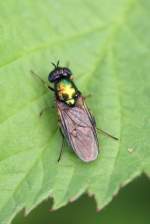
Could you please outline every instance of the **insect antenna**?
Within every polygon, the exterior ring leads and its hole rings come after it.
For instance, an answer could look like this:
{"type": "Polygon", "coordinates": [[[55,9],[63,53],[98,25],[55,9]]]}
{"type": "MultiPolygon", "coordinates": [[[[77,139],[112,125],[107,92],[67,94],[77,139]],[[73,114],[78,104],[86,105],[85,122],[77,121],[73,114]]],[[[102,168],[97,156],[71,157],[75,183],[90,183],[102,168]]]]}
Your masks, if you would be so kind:
{"type": "Polygon", "coordinates": [[[54,64],[56,63],[51,62],[51,63],[54,67],[56,70],[57,66],[54,64]]]}
{"type": "Polygon", "coordinates": [[[39,79],[43,84],[44,85],[46,86],[47,85],[45,81],[37,74],[32,70],[30,70],[31,74],[35,77],[39,79]]]}
{"type": "Polygon", "coordinates": [[[51,63],[54,67],[55,69],[58,68],[59,64],[60,61],[58,59],[57,63],[58,64],[56,64],[52,62],[51,63]]]}
{"type": "Polygon", "coordinates": [[[43,79],[32,70],[30,70],[31,74],[36,78],[38,78],[45,87],[48,88],[54,92],[55,92],[54,88],[53,88],[46,83],[43,79]]]}
{"type": "Polygon", "coordinates": [[[56,67],[58,68],[59,64],[60,61],[58,59],[56,67]]]}

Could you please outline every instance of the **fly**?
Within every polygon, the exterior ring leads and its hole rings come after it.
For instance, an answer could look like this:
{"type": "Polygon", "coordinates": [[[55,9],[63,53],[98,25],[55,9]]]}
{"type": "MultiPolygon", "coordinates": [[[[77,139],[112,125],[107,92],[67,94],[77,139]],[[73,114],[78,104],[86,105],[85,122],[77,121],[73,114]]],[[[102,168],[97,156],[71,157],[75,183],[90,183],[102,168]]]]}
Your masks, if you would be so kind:
{"type": "MultiPolygon", "coordinates": [[[[56,104],[57,110],[60,129],[63,137],[63,142],[64,144],[64,137],[75,153],[82,161],[86,162],[90,162],[96,159],[99,153],[99,143],[97,135],[97,130],[99,130],[113,139],[118,140],[117,138],[107,133],[100,129],[96,128],[96,124],[95,119],[89,110],[85,102],[85,98],[78,89],[73,81],[72,76],[73,76],[72,72],[69,68],[65,67],[59,67],[59,60],[56,65],[53,63],[54,68],[49,74],[48,78],[49,82],[53,83],[55,87],[48,86],[48,88],[54,92],[56,100],[56,104]]],[[[60,153],[58,160],[59,161],[61,157],[63,148],[63,144],[62,145],[60,153]]],[[[45,83],[42,79],[41,81],[45,84],[45,83]]]]}

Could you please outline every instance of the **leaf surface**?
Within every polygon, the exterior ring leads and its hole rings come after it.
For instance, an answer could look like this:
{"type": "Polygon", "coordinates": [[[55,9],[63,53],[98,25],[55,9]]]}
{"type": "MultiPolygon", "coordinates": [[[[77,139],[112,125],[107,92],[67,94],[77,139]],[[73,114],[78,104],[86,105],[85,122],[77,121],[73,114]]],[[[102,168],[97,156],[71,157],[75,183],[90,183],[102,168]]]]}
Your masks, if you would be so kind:
{"type": "Polygon", "coordinates": [[[43,200],[49,196],[54,198],[53,209],[57,209],[80,196],[86,190],[90,195],[94,195],[99,209],[103,208],[119,190],[120,186],[124,185],[143,172],[150,175],[150,155],[149,144],[150,108],[149,104],[150,94],[150,62],[150,55],[149,51],[150,45],[150,0],[99,0],[69,1],[65,0],[57,1],[48,0],[44,1],[40,0],[14,1],[7,0],[0,3],[1,12],[0,17],[0,50],[1,54],[0,67],[0,97],[1,101],[0,118],[0,224],[9,223],[18,211],[25,207],[27,213],[43,200]],[[98,127],[120,138],[118,142],[101,135],[99,136],[100,146],[100,155],[94,163],[86,164],[79,160],[75,154],[66,146],[62,160],[57,163],[61,145],[61,136],[58,131],[57,116],[53,94],[47,91],[38,79],[33,78],[30,73],[31,69],[38,73],[46,82],[48,74],[52,68],[49,62],[55,62],[59,59],[62,65],[69,63],[74,75],[76,84],[84,95],[92,94],[91,98],[86,100],[96,119],[98,127]],[[38,116],[45,106],[50,108],[42,117],[38,116]]]}

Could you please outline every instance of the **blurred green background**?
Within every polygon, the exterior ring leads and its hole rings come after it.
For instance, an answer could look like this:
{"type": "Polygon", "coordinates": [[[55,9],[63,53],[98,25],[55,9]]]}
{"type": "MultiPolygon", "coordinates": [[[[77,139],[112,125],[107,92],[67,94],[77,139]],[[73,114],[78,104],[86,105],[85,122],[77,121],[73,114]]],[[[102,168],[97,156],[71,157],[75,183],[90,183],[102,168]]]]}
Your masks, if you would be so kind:
{"type": "Polygon", "coordinates": [[[99,214],[96,210],[96,206],[94,198],[90,198],[86,195],[84,195],[77,200],[73,203],[71,203],[64,207],[56,211],[49,212],[49,207],[50,209],[52,202],[48,200],[44,202],[35,209],[25,218],[23,211],[17,215],[15,219],[13,220],[12,224],[34,224],[32,223],[41,224],[56,224],[60,223],[71,224],[76,224],[74,223],[82,224],[84,223],[89,224],[93,223],[96,224],[100,223],[105,224],[137,224],[146,224],[150,223],[150,182],[147,177],[143,175],[143,176],[136,179],[125,187],[121,189],[119,193],[108,206],[105,207],[99,214]]]}

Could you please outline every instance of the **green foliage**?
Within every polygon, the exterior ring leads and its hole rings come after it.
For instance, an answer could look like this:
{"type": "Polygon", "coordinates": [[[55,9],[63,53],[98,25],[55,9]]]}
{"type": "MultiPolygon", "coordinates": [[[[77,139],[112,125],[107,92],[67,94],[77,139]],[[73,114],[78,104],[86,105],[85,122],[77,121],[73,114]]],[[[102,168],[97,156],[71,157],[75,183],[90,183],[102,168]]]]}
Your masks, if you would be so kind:
{"type": "Polygon", "coordinates": [[[42,203],[33,210],[29,215],[25,217],[23,211],[19,212],[19,213],[13,220],[12,224],[35,224],[33,223],[39,224],[43,223],[48,224],[54,223],[55,224],[61,223],[70,224],[68,223],[75,224],[84,224],[82,223],[91,224],[91,223],[98,224],[109,224],[113,223],[118,224],[140,224],[149,223],[150,217],[149,209],[150,207],[150,182],[148,178],[143,176],[137,178],[120,191],[119,193],[107,207],[100,212],[97,212],[95,208],[95,202],[93,198],[90,198],[86,195],[84,195],[74,202],[72,203],[68,203],[67,206],[61,208],[57,210],[50,213],[48,212],[51,204],[51,200],[47,200],[42,203]]]}
{"type": "Polygon", "coordinates": [[[0,97],[1,101],[0,120],[0,224],[8,223],[21,208],[25,207],[27,213],[48,196],[55,198],[53,208],[56,209],[64,205],[70,200],[74,200],[85,191],[95,195],[98,208],[103,208],[117,192],[119,188],[143,172],[150,175],[149,125],[150,121],[149,113],[150,109],[149,103],[150,95],[149,83],[150,59],[149,49],[150,45],[150,18],[149,14],[150,8],[150,0],[125,0],[67,1],[38,0],[16,1],[7,0],[0,3],[0,50],[1,54],[0,67],[0,97]],[[30,73],[31,68],[35,71],[46,81],[49,72],[52,68],[49,62],[58,60],[60,58],[61,66],[69,62],[75,77],[77,85],[84,95],[92,93],[92,97],[88,100],[88,104],[96,118],[97,126],[120,138],[118,143],[104,136],[100,136],[101,154],[95,162],[86,164],[79,160],[72,151],[66,147],[61,162],[57,163],[62,138],[57,130],[57,117],[52,93],[48,93],[39,80],[34,79],[30,73]],[[39,115],[40,111],[49,105],[49,109],[41,118],[39,115]]]}

